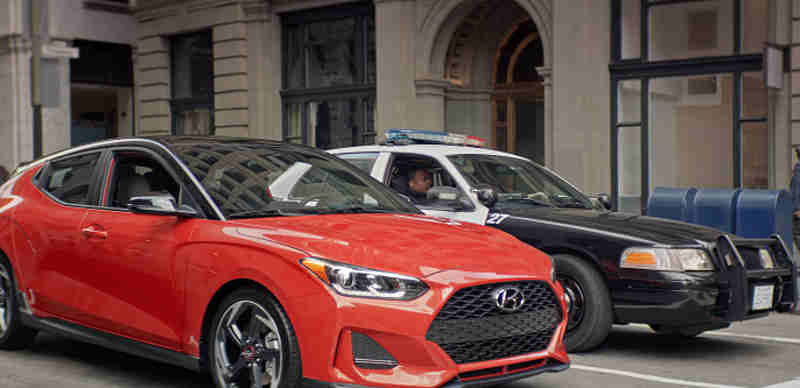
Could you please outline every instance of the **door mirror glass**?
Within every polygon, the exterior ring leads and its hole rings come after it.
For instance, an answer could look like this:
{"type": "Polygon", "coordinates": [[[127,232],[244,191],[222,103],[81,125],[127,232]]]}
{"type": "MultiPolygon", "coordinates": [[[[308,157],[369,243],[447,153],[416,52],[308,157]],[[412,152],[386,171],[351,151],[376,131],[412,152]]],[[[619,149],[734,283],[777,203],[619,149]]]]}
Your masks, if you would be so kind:
{"type": "Polygon", "coordinates": [[[169,194],[161,194],[159,195],[142,196],[132,197],[128,203],[128,208],[135,213],[159,215],[166,215],[184,217],[194,217],[198,215],[194,209],[187,205],[177,206],[177,202],[173,196],[169,194]]]}
{"type": "Polygon", "coordinates": [[[488,208],[492,208],[498,199],[497,193],[494,188],[487,184],[478,184],[474,189],[473,187],[473,192],[476,193],[478,200],[488,208]]]}

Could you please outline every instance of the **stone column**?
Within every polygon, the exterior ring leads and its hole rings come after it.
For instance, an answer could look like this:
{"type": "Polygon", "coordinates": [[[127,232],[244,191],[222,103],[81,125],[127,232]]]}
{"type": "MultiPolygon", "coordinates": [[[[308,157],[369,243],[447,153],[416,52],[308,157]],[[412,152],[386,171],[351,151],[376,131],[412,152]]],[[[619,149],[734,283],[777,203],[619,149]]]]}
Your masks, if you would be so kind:
{"type": "Polygon", "coordinates": [[[537,67],[536,69],[538,73],[543,79],[542,83],[544,87],[544,140],[545,144],[544,147],[545,153],[544,157],[545,165],[552,168],[554,164],[554,154],[555,148],[553,122],[553,99],[552,76],[552,69],[549,67],[537,67]]]}
{"type": "Polygon", "coordinates": [[[163,135],[171,133],[170,104],[171,93],[170,89],[169,52],[169,44],[168,40],[158,35],[140,37],[137,43],[136,60],[134,61],[135,103],[136,124],[135,133],[142,136],[153,135],[163,135]]]}
{"type": "Polygon", "coordinates": [[[410,0],[375,0],[376,48],[377,94],[376,98],[377,110],[375,128],[379,140],[387,128],[406,128],[415,126],[415,109],[417,105],[415,90],[415,68],[416,64],[415,49],[415,35],[416,17],[415,2],[410,0]]]}
{"type": "Polygon", "coordinates": [[[13,34],[0,37],[0,90],[4,90],[0,95],[0,164],[11,172],[20,162],[32,160],[33,155],[33,144],[32,133],[33,129],[30,87],[30,72],[31,42],[20,34],[13,34]]]}
{"type": "Polygon", "coordinates": [[[446,108],[446,89],[449,85],[449,82],[442,80],[416,80],[414,84],[416,89],[416,113],[413,117],[409,117],[406,124],[413,128],[436,130],[442,130],[446,129],[446,122],[444,113],[446,108]]]}
{"type": "Polygon", "coordinates": [[[234,23],[213,27],[214,83],[215,134],[223,136],[249,136],[249,121],[248,60],[249,56],[247,27],[246,23],[234,23]]]}
{"type": "Polygon", "coordinates": [[[281,43],[281,28],[280,19],[275,15],[267,2],[262,0],[250,2],[244,6],[248,44],[248,69],[247,76],[240,79],[248,90],[250,106],[249,113],[249,136],[259,138],[282,140],[281,101],[280,93],[282,80],[281,43]]]}
{"type": "MultiPolygon", "coordinates": [[[[789,73],[784,73],[784,87],[779,90],[770,90],[768,101],[770,106],[768,122],[770,129],[770,142],[768,155],[772,155],[769,165],[769,187],[777,189],[788,189],[791,173],[792,163],[791,146],[792,141],[791,130],[791,115],[792,93],[791,78],[789,73]]],[[[791,0],[775,0],[770,2],[770,21],[769,40],[780,45],[787,45],[791,43],[792,35],[791,0]]]]}

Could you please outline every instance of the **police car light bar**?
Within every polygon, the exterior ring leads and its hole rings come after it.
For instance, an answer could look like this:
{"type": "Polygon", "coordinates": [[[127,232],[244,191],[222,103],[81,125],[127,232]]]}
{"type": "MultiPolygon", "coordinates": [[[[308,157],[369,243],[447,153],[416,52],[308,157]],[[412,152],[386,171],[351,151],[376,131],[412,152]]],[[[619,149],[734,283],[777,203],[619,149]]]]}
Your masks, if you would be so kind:
{"type": "Polygon", "coordinates": [[[486,147],[488,142],[482,138],[460,134],[455,134],[442,131],[419,130],[413,129],[390,129],[385,132],[386,143],[399,144],[439,144],[462,145],[480,147],[486,147]]]}

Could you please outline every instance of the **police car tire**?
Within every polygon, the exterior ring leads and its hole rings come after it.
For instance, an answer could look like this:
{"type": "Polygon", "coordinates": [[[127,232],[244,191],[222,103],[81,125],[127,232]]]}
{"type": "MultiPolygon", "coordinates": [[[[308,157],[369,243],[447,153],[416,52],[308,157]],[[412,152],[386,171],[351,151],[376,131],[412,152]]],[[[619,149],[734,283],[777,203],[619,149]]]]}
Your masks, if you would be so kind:
{"type": "Polygon", "coordinates": [[[565,334],[564,343],[568,352],[581,352],[590,350],[602,344],[607,338],[613,322],[613,317],[611,301],[609,291],[600,273],[588,262],[575,256],[567,254],[557,254],[552,256],[555,264],[557,279],[560,275],[568,277],[578,283],[583,292],[584,300],[584,314],[580,324],[565,334]]]}

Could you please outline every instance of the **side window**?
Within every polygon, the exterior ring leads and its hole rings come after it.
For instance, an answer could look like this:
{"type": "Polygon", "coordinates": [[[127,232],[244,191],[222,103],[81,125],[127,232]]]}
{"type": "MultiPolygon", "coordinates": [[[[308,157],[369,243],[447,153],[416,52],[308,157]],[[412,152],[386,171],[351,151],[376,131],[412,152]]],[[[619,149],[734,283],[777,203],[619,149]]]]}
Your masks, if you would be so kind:
{"type": "Polygon", "coordinates": [[[127,208],[131,198],[146,196],[171,196],[177,205],[181,203],[181,191],[178,183],[159,162],[144,152],[126,152],[115,154],[115,161],[112,174],[112,178],[105,190],[105,195],[107,206],[118,208],[127,208]]]}
{"type": "Polygon", "coordinates": [[[389,187],[411,199],[416,206],[422,209],[458,211],[474,210],[474,206],[469,198],[458,186],[448,171],[442,167],[440,163],[433,158],[427,156],[411,154],[395,154],[390,168],[389,187]]]}
{"type": "Polygon", "coordinates": [[[51,164],[49,174],[41,187],[47,192],[64,202],[72,204],[89,205],[89,194],[92,181],[92,176],[99,157],[101,153],[92,153],[56,161],[51,164]]]}
{"type": "Polygon", "coordinates": [[[361,170],[369,174],[370,174],[375,163],[380,153],[374,152],[369,153],[358,153],[344,154],[336,155],[339,157],[354,165],[361,170]]]}

